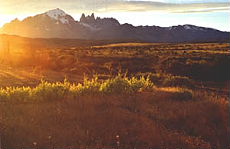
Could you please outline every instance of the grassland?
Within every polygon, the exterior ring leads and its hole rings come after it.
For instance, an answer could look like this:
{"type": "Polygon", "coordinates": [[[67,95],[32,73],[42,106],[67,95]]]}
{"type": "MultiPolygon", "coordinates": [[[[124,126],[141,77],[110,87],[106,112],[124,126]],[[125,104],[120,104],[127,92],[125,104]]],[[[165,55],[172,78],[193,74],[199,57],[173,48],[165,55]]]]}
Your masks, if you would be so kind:
{"type": "Polygon", "coordinates": [[[145,148],[172,149],[176,148],[191,149],[227,149],[230,145],[229,99],[228,95],[230,75],[230,57],[230,47],[229,43],[165,44],[137,43],[106,44],[101,42],[96,44],[82,46],[71,41],[71,46],[61,46],[47,43],[43,48],[44,42],[40,43],[36,41],[36,46],[31,42],[26,42],[26,45],[21,44],[11,44],[9,50],[1,50],[0,79],[1,86],[0,93],[0,131],[3,147],[10,148],[27,148],[34,147],[35,141],[38,148],[51,148],[104,147],[116,148],[118,140],[121,148],[145,148]]]}

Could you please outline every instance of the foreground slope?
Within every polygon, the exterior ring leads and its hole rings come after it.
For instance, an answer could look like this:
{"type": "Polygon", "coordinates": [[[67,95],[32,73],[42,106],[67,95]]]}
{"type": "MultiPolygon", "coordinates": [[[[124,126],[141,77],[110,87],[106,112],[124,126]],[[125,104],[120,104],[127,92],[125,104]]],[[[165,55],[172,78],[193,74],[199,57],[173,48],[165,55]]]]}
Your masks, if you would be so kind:
{"type": "Polygon", "coordinates": [[[65,82],[53,83],[43,82],[35,88],[22,88],[0,89],[0,129],[3,147],[10,148],[16,148],[33,147],[35,143],[40,148],[47,148],[51,147],[58,148],[65,148],[69,147],[74,148],[106,148],[115,148],[119,147],[124,149],[137,148],[143,149],[148,148],[156,148],[160,149],[171,148],[178,148],[195,149],[199,148],[206,149],[221,149],[229,147],[229,103],[225,97],[210,95],[206,92],[192,91],[187,89],[171,87],[165,88],[156,88],[149,80],[132,78],[130,79],[119,76],[103,82],[99,82],[96,78],[91,81],[86,81],[81,85],[76,85],[65,82]]]}

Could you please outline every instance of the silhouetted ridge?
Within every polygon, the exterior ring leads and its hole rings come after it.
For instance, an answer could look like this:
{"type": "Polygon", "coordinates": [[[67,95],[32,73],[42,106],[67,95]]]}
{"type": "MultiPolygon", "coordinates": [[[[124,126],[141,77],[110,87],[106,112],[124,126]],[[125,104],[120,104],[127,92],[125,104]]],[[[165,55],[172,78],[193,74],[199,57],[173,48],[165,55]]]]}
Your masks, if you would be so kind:
{"type": "Polygon", "coordinates": [[[188,24],[168,27],[150,26],[134,26],[131,24],[126,23],[121,25],[115,18],[105,18],[95,17],[94,13],[86,16],[83,12],[79,22],[74,20],[74,18],[66,13],[62,9],[57,8],[35,16],[27,18],[21,21],[16,19],[11,22],[4,25],[0,30],[0,34],[7,34],[23,36],[27,37],[52,38],[74,38],[83,39],[106,40],[131,40],[149,42],[229,42],[229,32],[223,32],[215,29],[202,27],[197,26],[188,24]]]}

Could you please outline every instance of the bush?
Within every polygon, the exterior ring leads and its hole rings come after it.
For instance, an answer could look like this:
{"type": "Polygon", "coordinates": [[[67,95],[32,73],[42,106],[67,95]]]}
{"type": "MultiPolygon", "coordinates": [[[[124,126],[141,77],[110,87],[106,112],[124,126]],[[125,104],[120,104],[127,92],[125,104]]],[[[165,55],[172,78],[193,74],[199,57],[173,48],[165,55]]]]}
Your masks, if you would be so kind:
{"type": "Polygon", "coordinates": [[[115,93],[113,94],[122,93],[130,93],[131,91],[131,90],[128,79],[122,78],[121,76],[117,76],[119,77],[116,77],[113,79],[106,80],[105,82],[101,84],[100,91],[104,93],[110,93],[108,94],[115,93]]]}
{"type": "Polygon", "coordinates": [[[99,94],[99,91],[101,83],[98,81],[98,77],[97,76],[92,79],[90,81],[88,78],[84,78],[84,81],[82,85],[81,83],[75,84],[71,84],[69,89],[70,91],[70,96],[74,97],[82,95],[92,95],[99,94]]]}
{"type": "Polygon", "coordinates": [[[191,79],[187,78],[189,77],[179,76],[174,76],[170,74],[158,73],[142,73],[140,74],[136,75],[139,76],[145,76],[149,78],[151,82],[155,82],[153,83],[157,85],[157,86],[170,87],[179,87],[194,88],[194,84],[191,79]]]}
{"type": "Polygon", "coordinates": [[[149,78],[149,79],[152,83],[153,81],[155,85],[160,86],[161,86],[165,78],[169,76],[168,74],[154,73],[141,73],[136,76],[142,77],[143,76],[149,78]]]}
{"type": "Polygon", "coordinates": [[[121,77],[123,76],[119,75],[118,76],[112,79],[110,79],[101,84],[100,91],[103,93],[107,94],[107,93],[111,94],[126,93],[126,94],[133,93],[141,91],[145,91],[151,89],[153,87],[153,83],[149,80],[149,78],[140,77],[139,79],[134,77],[133,77],[130,79],[126,77],[121,77]]]}
{"type": "Polygon", "coordinates": [[[131,85],[132,92],[144,91],[148,91],[153,89],[154,85],[152,81],[150,80],[149,76],[146,77],[142,76],[138,79],[134,77],[132,77],[129,81],[130,87],[131,85]]]}
{"type": "Polygon", "coordinates": [[[63,99],[68,93],[70,84],[65,80],[64,83],[58,82],[54,83],[50,83],[42,80],[40,84],[36,87],[32,89],[32,96],[34,99],[41,100],[54,100],[63,99]]]}
{"type": "Polygon", "coordinates": [[[30,98],[31,94],[31,88],[27,87],[9,87],[5,89],[1,89],[0,92],[0,100],[16,101],[26,101],[30,98]]]}

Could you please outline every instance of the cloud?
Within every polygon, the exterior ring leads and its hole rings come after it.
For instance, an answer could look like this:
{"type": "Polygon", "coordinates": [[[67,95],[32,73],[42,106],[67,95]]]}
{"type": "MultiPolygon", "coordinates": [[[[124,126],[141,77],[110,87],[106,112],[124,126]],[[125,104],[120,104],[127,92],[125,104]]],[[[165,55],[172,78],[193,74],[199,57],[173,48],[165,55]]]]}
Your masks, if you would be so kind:
{"type": "Polygon", "coordinates": [[[230,7],[228,3],[183,3],[179,4],[173,3],[153,2],[149,1],[127,1],[125,2],[121,2],[114,5],[109,8],[112,11],[151,11],[160,12],[179,13],[184,13],[203,12],[207,12],[222,11],[226,11],[230,9],[230,7]]]}
{"type": "Polygon", "coordinates": [[[230,11],[230,8],[228,7],[221,7],[217,8],[213,8],[199,9],[188,10],[178,11],[175,13],[195,13],[210,12],[226,12],[230,11]]]}
{"type": "Polygon", "coordinates": [[[193,0],[189,2],[183,1],[182,3],[178,3],[177,4],[178,0],[174,0],[170,2],[169,0],[157,0],[153,1],[141,0],[83,0],[64,0],[66,1],[60,0],[4,0],[0,0],[1,5],[0,6],[0,13],[2,14],[6,13],[11,14],[29,14],[33,13],[35,14],[46,11],[50,9],[56,8],[58,7],[70,13],[94,12],[98,12],[102,13],[109,12],[128,12],[139,11],[158,12],[181,13],[192,13],[205,12],[224,11],[228,11],[230,8],[229,3],[224,0],[219,0],[222,2],[214,2],[214,0],[206,0],[207,2],[203,1],[203,3],[199,0],[197,2],[193,0]]]}

